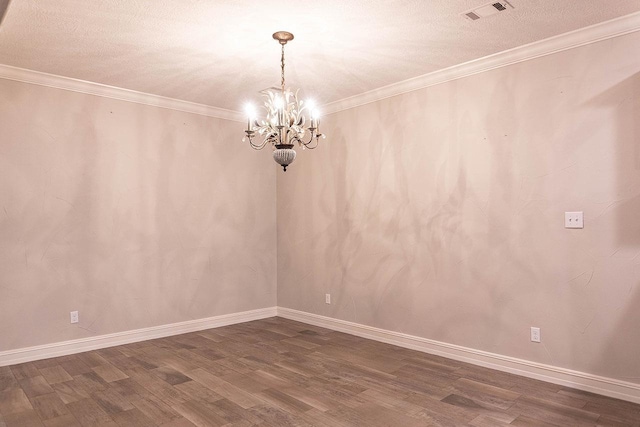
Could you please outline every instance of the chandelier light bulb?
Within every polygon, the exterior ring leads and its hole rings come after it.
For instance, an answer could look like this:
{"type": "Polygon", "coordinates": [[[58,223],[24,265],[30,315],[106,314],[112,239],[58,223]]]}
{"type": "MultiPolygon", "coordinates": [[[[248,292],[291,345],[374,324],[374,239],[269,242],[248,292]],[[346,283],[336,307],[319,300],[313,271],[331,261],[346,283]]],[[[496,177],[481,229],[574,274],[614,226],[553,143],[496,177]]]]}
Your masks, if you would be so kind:
{"type": "Polygon", "coordinates": [[[247,132],[252,132],[253,130],[253,120],[254,122],[256,116],[255,109],[252,104],[248,103],[247,105],[246,103],[245,109],[247,116],[247,132]]]}
{"type": "Polygon", "coordinates": [[[264,148],[269,142],[274,147],[273,158],[286,171],[287,166],[295,160],[296,154],[293,148],[296,144],[303,148],[313,149],[318,146],[319,139],[325,137],[319,131],[319,115],[313,100],[299,101],[298,92],[287,89],[285,85],[285,72],[284,49],[286,44],[294,38],[293,34],[285,31],[279,31],[273,34],[273,38],[278,41],[281,46],[281,84],[279,89],[274,88],[263,92],[266,99],[264,106],[266,113],[266,118],[260,121],[256,120],[255,110],[250,104],[245,107],[248,118],[246,135],[243,141],[248,140],[251,147],[257,150],[264,148]],[[253,141],[259,137],[262,138],[262,142],[253,141]],[[310,123],[309,127],[305,128],[305,123],[310,123]]]}
{"type": "Polygon", "coordinates": [[[252,119],[255,118],[256,114],[256,111],[254,105],[250,103],[247,103],[245,106],[245,110],[247,117],[252,119]]]}
{"type": "Polygon", "coordinates": [[[311,128],[314,129],[319,135],[319,120],[320,114],[318,110],[314,108],[311,112],[311,128]]]}

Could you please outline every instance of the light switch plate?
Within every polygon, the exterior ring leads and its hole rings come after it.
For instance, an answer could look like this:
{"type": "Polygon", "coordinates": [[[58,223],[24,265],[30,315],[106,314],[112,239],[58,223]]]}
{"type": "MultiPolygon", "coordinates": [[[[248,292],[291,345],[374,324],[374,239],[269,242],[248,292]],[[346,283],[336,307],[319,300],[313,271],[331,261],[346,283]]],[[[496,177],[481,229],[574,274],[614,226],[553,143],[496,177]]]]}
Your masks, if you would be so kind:
{"type": "Polygon", "coordinates": [[[565,228],[575,228],[580,229],[584,228],[583,212],[565,212],[565,228]]]}

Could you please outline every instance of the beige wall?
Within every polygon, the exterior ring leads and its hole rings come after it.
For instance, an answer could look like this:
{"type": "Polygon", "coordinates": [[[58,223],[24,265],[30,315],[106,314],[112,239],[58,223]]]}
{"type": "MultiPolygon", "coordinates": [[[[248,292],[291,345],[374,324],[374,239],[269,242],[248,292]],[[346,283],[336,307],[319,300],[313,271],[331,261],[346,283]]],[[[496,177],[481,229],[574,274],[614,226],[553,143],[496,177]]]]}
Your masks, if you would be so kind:
{"type": "Polygon", "coordinates": [[[276,305],[276,241],[275,170],[269,152],[257,153],[241,143],[243,124],[5,80],[0,80],[0,351],[271,306],[276,305]],[[80,311],[80,323],[72,326],[69,321],[70,310],[80,311]]]}
{"type": "Polygon", "coordinates": [[[640,109],[640,32],[487,72],[330,115],[324,121],[327,144],[313,152],[301,152],[289,171],[278,175],[278,304],[282,306],[524,359],[640,383],[640,109]],[[584,210],[586,227],[582,230],[563,229],[564,211],[584,210]],[[541,327],[542,345],[529,342],[529,327],[541,327]],[[332,293],[332,305],[324,304],[324,293],[332,293]]]}
{"type": "Polygon", "coordinates": [[[327,143],[315,152],[302,152],[286,174],[277,170],[267,151],[257,153],[240,143],[242,124],[0,79],[0,351],[276,305],[276,170],[277,174],[277,301],[279,305],[492,352],[640,383],[640,378],[640,170],[640,33],[636,33],[473,76],[331,115],[324,120],[327,143]],[[584,210],[585,230],[563,229],[563,212],[584,210]],[[529,326],[542,327],[542,344],[529,343],[529,326]],[[70,310],[80,310],[80,324],[69,325],[70,310]],[[333,305],[324,305],[324,293],[332,294],[333,305]]]}

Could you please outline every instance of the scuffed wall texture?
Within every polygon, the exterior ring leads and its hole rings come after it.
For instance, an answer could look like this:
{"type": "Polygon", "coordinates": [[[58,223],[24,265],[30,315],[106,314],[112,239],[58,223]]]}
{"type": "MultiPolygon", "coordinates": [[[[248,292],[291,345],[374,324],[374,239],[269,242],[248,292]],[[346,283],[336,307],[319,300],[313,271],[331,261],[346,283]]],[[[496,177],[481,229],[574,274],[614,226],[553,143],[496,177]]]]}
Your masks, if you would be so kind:
{"type": "Polygon", "coordinates": [[[398,96],[325,117],[326,144],[314,152],[301,152],[289,171],[278,174],[278,302],[281,306],[510,356],[640,383],[640,82],[640,33],[634,33],[398,96]],[[584,230],[564,229],[564,211],[585,211],[584,230]],[[542,344],[530,343],[529,327],[541,327],[542,344]],[[332,305],[324,304],[324,293],[331,293],[332,305]]]}
{"type": "Polygon", "coordinates": [[[276,238],[275,169],[269,153],[257,153],[241,143],[243,124],[5,80],[0,80],[0,351],[165,324],[276,305],[276,238]],[[69,311],[79,309],[80,323],[72,326],[69,321],[69,311]]]}

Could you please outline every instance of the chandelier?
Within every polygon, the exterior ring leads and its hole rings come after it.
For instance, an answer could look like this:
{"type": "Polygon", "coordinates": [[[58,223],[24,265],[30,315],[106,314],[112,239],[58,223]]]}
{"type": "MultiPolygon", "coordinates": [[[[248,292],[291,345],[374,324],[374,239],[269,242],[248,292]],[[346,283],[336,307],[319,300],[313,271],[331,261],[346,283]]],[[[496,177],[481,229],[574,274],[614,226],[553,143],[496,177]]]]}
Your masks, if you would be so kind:
{"type": "Polygon", "coordinates": [[[281,86],[280,90],[268,89],[263,92],[265,98],[264,107],[267,115],[261,120],[257,119],[253,107],[249,105],[247,109],[248,121],[243,142],[248,141],[252,149],[261,150],[269,143],[274,147],[273,156],[274,160],[283,167],[284,171],[295,159],[296,153],[293,148],[296,143],[303,149],[313,149],[317,147],[320,138],[326,138],[319,131],[319,116],[312,103],[299,100],[297,91],[293,92],[285,87],[285,71],[284,49],[286,44],[294,38],[293,34],[285,31],[277,31],[272,37],[281,44],[281,86]],[[310,114],[309,127],[305,128],[306,119],[305,112],[310,114]],[[253,141],[261,138],[261,142],[253,141]]]}

